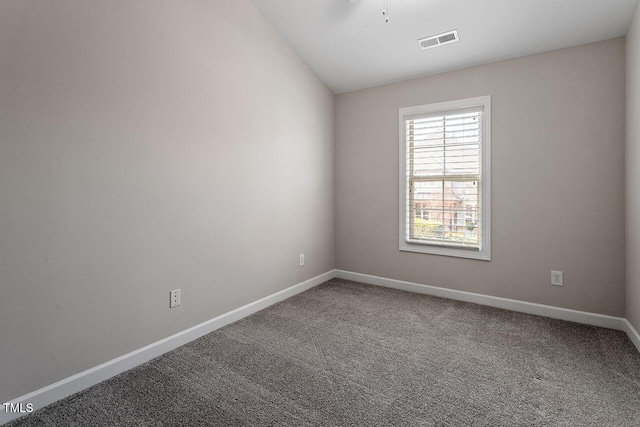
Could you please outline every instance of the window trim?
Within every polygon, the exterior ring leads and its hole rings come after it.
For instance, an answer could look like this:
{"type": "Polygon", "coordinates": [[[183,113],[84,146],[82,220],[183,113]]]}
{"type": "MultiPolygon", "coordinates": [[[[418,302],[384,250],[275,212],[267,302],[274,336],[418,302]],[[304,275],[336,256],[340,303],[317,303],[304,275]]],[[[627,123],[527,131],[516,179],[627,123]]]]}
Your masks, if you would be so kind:
{"type": "Polygon", "coordinates": [[[491,95],[478,97],[400,108],[399,115],[399,250],[403,251],[482,260],[491,261],[491,95]],[[453,247],[444,243],[420,243],[407,241],[406,229],[408,218],[407,208],[406,141],[406,129],[405,120],[412,116],[437,113],[444,113],[479,106],[483,108],[482,118],[481,169],[480,189],[481,193],[481,215],[482,239],[480,249],[457,247],[453,247]]]}

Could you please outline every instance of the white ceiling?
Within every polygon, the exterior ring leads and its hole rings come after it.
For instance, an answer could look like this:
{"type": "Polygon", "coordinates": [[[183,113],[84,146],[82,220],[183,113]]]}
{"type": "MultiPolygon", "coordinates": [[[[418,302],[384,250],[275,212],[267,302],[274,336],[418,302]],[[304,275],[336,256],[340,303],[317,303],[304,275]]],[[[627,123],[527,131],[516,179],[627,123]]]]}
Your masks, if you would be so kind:
{"type": "Polygon", "coordinates": [[[388,0],[390,22],[385,24],[382,14],[382,0],[363,0],[353,4],[346,0],[251,0],[325,84],[336,93],[349,91],[480,64],[618,37],[626,34],[637,0],[388,0]],[[422,51],[416,39],[453,30],[459,30],[460,42],[422,51]]]}

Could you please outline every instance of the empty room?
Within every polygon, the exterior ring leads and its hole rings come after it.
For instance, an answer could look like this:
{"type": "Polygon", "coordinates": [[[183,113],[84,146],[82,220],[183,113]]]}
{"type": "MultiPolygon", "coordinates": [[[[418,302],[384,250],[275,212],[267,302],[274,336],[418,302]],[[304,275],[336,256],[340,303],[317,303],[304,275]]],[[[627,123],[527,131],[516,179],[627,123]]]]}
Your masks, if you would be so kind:
{"type": "Polygon", "coordinates": [[[0,425],[11,427],[48,426],[640,426],[640,5],[630,0],[0,0],[0,425]]]}

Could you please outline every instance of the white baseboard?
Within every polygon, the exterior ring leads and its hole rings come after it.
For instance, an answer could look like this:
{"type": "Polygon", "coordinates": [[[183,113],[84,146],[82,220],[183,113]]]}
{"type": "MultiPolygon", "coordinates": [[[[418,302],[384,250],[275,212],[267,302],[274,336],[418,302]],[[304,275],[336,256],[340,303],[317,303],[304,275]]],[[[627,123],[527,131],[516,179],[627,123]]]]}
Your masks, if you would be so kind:
{"type": "MultiPolygon", "coordinates": [[[[335,277],[335,271],[332,270],[256,301],[197,325],[183,331],[97,366],[42,388],[9,401],[12,403],[33,404],[33,409],[37,410],[137,366],[218,329],[295,295],[305,291],[335,277]]],[[[19,413],[5,412],[5,407],[0,405],[0,425],[27,414],[19,413]]]]}
{"type": "Polygon", "coordinates": [[[628,336],[632,342],[638,350],[640,353],[640,335],[636,329],[633,326],[627,319],[624,319],[625,327],[625,331],[628,336]]]}
{"type": "Polygon", "coordinates": [[[516,300],[432,286],[369,275],[336,269],[336,277],[385,287],[440,297],[479,304],[519,312],[568,321],[619,330],[627,331],[624,318],[593,313],[516,300]]]}
{"type": "MultiPolygon", "coordinates": [[[[33,404],[34,411],[135,367],[198,338],[297,294],[305,291],[333,278],[338,278],[391,288],[473,303],[530,314],[625,331],[635,346],[640,352],[640,335],[627,320],[623,318],[545,305],[414,283],[342,270],[332,270],[325,273],[224,314],[166,338],[97,366],[15,399],[10,400],[11,403],[33,404]]],[[[27,414],[21,413],[8,413],[4,411],[4,406],[0,406],[0,425],[27,414]]]]}

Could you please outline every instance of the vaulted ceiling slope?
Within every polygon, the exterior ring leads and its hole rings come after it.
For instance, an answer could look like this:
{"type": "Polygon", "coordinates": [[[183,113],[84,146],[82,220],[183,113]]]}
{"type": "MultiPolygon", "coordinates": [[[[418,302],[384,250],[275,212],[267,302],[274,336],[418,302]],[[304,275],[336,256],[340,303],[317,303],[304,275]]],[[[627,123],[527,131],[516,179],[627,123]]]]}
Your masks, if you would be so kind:
{"type": "Polygon", "coordinates": [[[353,3],[347,0],[251,0],[325,84],[336,93],[340,93],[511,58],[619,37],[625,35],[638,0],[387,0],[389,20],[386,24],[382,14],[383,0],[360,0],[353,3]],[[417,39],[456,29],[461,41],[421,51],[417,39]]]}

